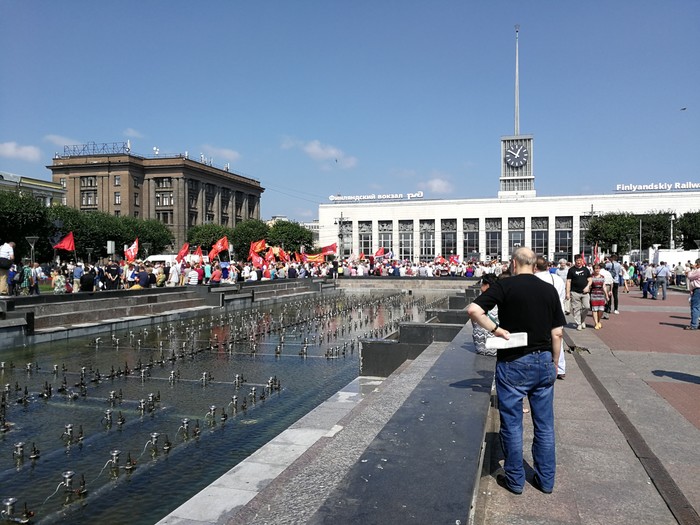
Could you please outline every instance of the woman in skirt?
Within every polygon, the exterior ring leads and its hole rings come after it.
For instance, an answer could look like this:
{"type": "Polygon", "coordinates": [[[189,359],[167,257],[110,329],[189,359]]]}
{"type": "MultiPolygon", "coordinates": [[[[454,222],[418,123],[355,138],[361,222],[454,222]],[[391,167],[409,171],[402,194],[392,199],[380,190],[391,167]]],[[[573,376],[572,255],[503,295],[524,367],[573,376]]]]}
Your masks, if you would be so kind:
{"type": "Polygon", "coordinates": [[[601,265],[596,262],[593,266],[592,282],[590,292],[590,299],[591,309],[596,329],[602,328],[601,321],[605,306],[608,299],[609,293],[604,276],[600,274],[601,265]]]}

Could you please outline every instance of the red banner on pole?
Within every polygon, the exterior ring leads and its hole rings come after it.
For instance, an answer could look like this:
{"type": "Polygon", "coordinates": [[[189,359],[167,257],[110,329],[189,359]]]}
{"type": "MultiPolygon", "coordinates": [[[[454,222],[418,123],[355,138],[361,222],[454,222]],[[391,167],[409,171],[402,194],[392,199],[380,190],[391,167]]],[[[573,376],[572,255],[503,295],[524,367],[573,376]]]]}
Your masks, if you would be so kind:
{"type": "Polygon", "coordinates": [[[70,251],[75,251],[75,247],[74,238],[73,232],[69,232],[63,239],[53,246],[54,249],[60,249],[70,251]]]}
{"type": "Polygon", "coordinates": [[[139,243],[137,237],[130,247],[125,250],[124,255],[127,262],[135,261],[139,248],[139,243]]]}

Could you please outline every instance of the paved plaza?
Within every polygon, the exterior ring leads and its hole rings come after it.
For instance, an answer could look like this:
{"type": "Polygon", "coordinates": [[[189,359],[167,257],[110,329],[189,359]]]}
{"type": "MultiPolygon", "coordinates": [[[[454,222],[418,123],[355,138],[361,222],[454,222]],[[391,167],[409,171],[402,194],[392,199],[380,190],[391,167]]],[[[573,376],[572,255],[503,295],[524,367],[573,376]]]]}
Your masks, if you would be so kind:
{"type": "MultiPolygon", "coordinates": [[[[476,522],[490,525],[537,524],[698,524],[700,508],[700,331],[687,331],[682,328],[690,323],[688,293],[670,291],[666,301],[643,299],[638,288],[628,294],[620,293],[620,315],[611,314],[601,330],[593,330],[591,316],[586,331],[566,328],[566,341],[577,348],[574,354],[567,354],[566,380],[557,381],[555,397],[557,449],[557,482],[553,494],[545,495],[528,483],[520,496],[510,494],[496,484],[500,451],[495,438],[488,473],[482,478],[476,522]]],[[[531,463],[529,448],[532,436],[532,425],[526,413],[526,459],[531,463]]],[[[490,431],[497,432],[498,426],[495,420],[490,431]]]]}

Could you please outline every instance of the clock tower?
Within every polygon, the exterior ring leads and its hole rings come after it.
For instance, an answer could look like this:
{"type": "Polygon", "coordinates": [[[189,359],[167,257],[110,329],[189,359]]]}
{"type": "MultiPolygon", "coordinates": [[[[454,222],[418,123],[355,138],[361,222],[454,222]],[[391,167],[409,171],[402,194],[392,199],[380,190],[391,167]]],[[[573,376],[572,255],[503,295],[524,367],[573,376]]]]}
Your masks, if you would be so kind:
{"type": "Polygon", "coordinates": [[[536,197],[536,192],[534,186],[533,161],[533,135],[520,135],[519,116],[519,68],[518,41],[519,25],[515,25],[516,37],[515,84],[515,102],[514,135],[501,137],[501,167],[500,186],[498,194],[498,198],[511,198],[536,197]]]}

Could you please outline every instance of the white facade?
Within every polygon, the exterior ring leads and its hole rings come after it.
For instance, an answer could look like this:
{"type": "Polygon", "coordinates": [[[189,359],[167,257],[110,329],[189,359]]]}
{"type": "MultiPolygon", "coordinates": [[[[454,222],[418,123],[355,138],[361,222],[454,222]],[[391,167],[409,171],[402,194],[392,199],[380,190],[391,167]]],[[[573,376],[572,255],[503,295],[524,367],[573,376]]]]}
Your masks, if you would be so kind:
{"type": "Polygon", "coordinates": [[[341,257],[373,254],[381,247],[392,251],[399,259],[432,260],[439,254],[446,258],[454,254],[479,260],[508,259],[514,247],[529,246],[552,261],[564,257],[571,261],[574,253],[591,253],[591,248],[583,240],[590,216],[609,213],[622,213],[642,214],[663,210],[673,210],[677,215],[700,210],[700,191],[659,192],[594,195],[475,199],[429,200],[422,199],[348,202],[339,200],[319,206],[319,246],[326,246],[337,242],[341,257]]]}

